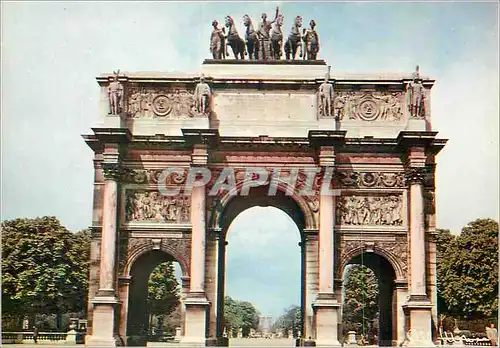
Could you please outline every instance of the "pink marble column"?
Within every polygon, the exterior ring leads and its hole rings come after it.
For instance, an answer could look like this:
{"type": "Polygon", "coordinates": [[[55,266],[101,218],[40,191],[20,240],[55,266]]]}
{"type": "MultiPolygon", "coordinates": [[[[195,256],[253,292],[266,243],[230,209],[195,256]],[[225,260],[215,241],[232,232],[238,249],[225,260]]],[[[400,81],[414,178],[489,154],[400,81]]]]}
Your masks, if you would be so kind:
{"type": "MultiPolygon", "coordinates": [[[[193,185],[191,192],[191,252],[190,275],[190,290],[184,302],[185,308],[185,326],[184,335],[181,341],[182,344],[191,345],[205,345],[206,341],[207,325],[207,311],[210,304],[206,298],[205,283],[206,247],[206,190],[205,186],[193,185]]],[[[192,156],[193,165],[200,166],[207,166],[208,154],[206,145],[194,145],[192,156]]]]}
{"type": "Polygon", "coordinates": [[[410,295],[426,296],[426,279],[425,275],[426,271],[425,248],[424,206],[423,203],[423,197],[421,177],[415,177],[410,182],[409,195],[410,193],[410,232],[411,242],[410,246],[411,258],[411,273],[410,277],[411,281],[410,295]]]}
{"type": "Polygon", "coordinates": [[[91,301],[93,305],[92,320],[92,335],[86,336],[86,345],[91,346],[116,346],[120,344],[117,327],[119,326],[117,313],[119,301],[116,296],[115,268],[116,260],[117,220],[117,214],[118,180],[120,173],[120,169],[117,163],[111,164],[103,164],[103,173],[105,178],[103,196],[103,210],[101,239],[100,262],[99,288],[96,295],[91,301]]]}
{"type": "Polygon", "coordinates": [[[204,293],[205,289],[205,257],[206,235],[205,206],[206,197],[205,186],[200,186],[198,187],[193,187],[191,199],[191,213],[192,233],[191,256],[191,269],[190,292],[204,293]]]}
{"type": "Polygon", "coordinates": [[[117,222],[117,205],[118,183],[114,177],[107,175],[104,186],[103,203],[103,214],[102,225],[101,248],[100,270],[99,287],[99,291],[114,292],[115,287],[114,282],[116,246],[117,222]]]}
{"type": "Polygon", "coordinates": [[[335,164],[335,152],[333,146],[321,146],[319,156],[319,165],[325,169],[323,175],[323,186],[320,193],[319,216],[319,289],[317,298],[313,305],[315,313],[315,334],[316,346],[340,346],[338,339],[338,316],[340,304],[336,301],[334,290],[334,238],[335,198],[330,190],[330,186],[332,179],[333,168],[335,164]]]}
{"type": "Polygon", "coordinates": [[[433,346],[431,325],[432,327],[432,309],[433,305],[429,300],[426,293],[426,274],[425,239],[424,211],[423,196],[424,168],[415,166],[408,169],[406,173],[406,177],[409,187],[410,207],[409,211],[410,223],[409,227],[410,241],[410,255],[411,261],[409,301],[402,307],[409,312],[409,321],[410,327],[406,329],[408,338],[406,345],[411,346],[433,346]]]}
{"type": "Polygon", "coordinates": [[[335,200],[333,195],[320,195],[320,206],[319,245],[319,293],[324,293],[333,294],[333,289],[334,249],[334,214],[335,200]]]}

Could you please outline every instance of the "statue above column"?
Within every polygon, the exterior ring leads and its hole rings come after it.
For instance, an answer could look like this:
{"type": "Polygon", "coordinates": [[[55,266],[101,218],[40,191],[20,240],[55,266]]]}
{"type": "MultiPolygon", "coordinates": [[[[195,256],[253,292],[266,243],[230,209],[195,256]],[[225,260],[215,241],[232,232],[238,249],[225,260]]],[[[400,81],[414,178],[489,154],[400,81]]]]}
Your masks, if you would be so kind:
{"type": "Polygon", "coordinates": [[[114,76],[108,87],[109,114],[113,115],[117,115],[121,113],[123,109],[123,91],[124,89],[122,83],[118,81],[119,73],[119,69],[113,72],[114,76]]]}
{"type": "Polygon", "coordinates": [[[211,90],[209,86],[205,81],[203,73],[200,78],[200,82],[196,86],[194,94],[196,111],[200,114],[208,114],[210,111],[210,101],[212,94],[211,90]]]}
{"type": "Polygon", "coordinates": [[[410,117],[417,118],[425,118],[425,89],[423,85],[423,81],[420,75],[419,71],[419,67],[417,64],[413,77],[412,81],[408,83],[407,87],[407,91],[408,105],[410,117]]]}

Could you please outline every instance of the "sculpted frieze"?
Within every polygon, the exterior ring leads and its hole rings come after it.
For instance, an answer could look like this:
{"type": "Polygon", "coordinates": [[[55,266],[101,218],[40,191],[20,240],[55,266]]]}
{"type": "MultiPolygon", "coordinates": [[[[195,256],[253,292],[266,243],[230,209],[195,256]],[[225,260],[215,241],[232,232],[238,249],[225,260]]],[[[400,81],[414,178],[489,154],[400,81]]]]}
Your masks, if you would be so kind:
{"type": "Polygon", "coordinates": [[[126,190],[126,221],[131,222],[147,222],[180,223],[189,223],[190,219],[190,211],[191,201],[189,196],[166,196],[157,191],[135,190],[126,190]]]}
{"type": "Polygon", "coordinates": [[[361,93],[352,91],[336,91],[334,99],[334,117],[339,120],[383,121],[399,121],[403,119],[403,113],[405,102],[405,95],[401,92],[380,92],[378,91],[361,93]]]}
{"type": "Polygon", "coordinates": [[[123,179],[124,183],[145,184],[158,184],[161,180],[161,184],[166,186],[175,185],[179,185],[184,184],[187,176],[187,170],[182,173],[176,171],[168,174],[162,169],[131,169],[123,179]]]}
{"type": "Polygon", "coordinates": [[[342,196],[338,198],[336,213],[337,224],[346,225],[361,225],[384,226],[401,226],[403,223],[403,208],[402,195],[392,195],[384,196],[380,195],[368,196],[353,196],[342,196]]]}
{"type": "Polygon", "coordinates": [[[340,170],[336,172],[337,174],[337,179],[340,185],[341,186],[351,188],[401,188],[405,187],[404,174],[403,172],[358,172],[352,171],[340,170]]]}
{"type": "Polygon", "coordinates": [[[195,105],[197,105],[194,93],[188,90],[182,89],[168,89],[131,87],[128,94],[127,111],[128,118],[177,118],[201,116],[204,112],[199,112],[195,105]]]}

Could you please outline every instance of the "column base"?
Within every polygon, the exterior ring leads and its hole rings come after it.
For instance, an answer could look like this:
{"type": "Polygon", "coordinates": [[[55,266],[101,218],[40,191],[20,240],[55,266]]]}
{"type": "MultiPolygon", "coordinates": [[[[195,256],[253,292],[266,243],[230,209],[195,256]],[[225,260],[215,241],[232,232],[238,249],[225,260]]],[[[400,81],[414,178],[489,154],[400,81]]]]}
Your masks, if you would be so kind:
{"type": "Polygon", "coordinates": [[[113,295],[106,293],[107,296],[97,296],[93,299],[91,301],[94,307],[93,314],[92,331],[92,335],[86,336],[85,343],[86,346],[121,346],[124,344],[121,339],[116,333],[115,326],[116,326],[115,319],[115,314],[117,310],[117,307],[120,303],[117,298],[113,295]]]}
{"type": "Polygon", "coordinates": [[[207,300],[204,292],[190,292],[185,300],[183,301],[186,309],[185,316],[185,333],[180,341],[180,345],[203,347],[206,345],[206,324],[207,312],[210,302],[207,300]]]}
{"type": "Polygon", "coordinates": [[[411,295],[407,304],[403,306],[404,311],[409,314],[410,323],[410,327],[406,334],[404,342],[400,345],[410,347],[436,347],[432,339],[432,312],[431,312],[433,305],[427,298],[425,295],[411,295]]]}
{"type": "Polygon", "coordinates": [[[91,336],[86,336],[85,342],[85,346],[92,347],[115,347],[122,346],[124,345],[120,337],[119,336],[107,337],[101,337],[93,335],[89,335],[91,336]]]}
{"type": "Polygon", "coordinates": [[[314,312],[316,319],[315,318],[316,328],[316,339],[315,337],[316,346],[342,346],[338,340],[338,312],[340,308],[340,305],[337,301],[334,293],[318,293],[318,296],[316,300],[313,304],[314,312]]]}

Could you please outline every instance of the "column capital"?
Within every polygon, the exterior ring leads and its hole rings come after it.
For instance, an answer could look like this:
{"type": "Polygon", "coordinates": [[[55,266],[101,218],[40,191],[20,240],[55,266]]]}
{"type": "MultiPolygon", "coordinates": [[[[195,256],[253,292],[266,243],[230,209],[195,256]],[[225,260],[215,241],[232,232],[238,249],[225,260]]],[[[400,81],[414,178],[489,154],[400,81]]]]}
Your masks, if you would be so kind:
{"type": "Polygon", "coordinates": [[[127,171],[119,162],[103,162],[101,166],[102,166],[102,170],[104,177],[106,180],[121,181],[122,178],[126,175],[127,171]]]}
{"type": "Polygon", "coordinates": [[[424,167],[410,167],[405,170],[405,180],[407,185],[417,184],[424,185],[426,174],[426,168],[424,167]]]}

